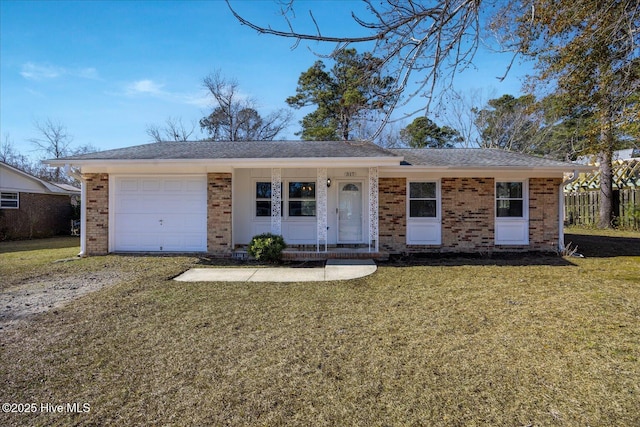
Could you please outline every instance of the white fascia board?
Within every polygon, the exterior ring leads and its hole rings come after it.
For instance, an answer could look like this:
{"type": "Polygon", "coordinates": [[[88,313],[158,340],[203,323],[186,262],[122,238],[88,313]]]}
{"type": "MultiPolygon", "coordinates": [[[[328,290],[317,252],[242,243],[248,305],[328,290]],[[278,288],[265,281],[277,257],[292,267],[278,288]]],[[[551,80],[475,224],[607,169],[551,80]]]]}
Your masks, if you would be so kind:
{"type": "MultiPolygon", "coordinates": [[[[575,172],[576,168],[556,168],[516,167],[497,167],[475,168],[441,167],[413,166],[401,166],[399,167],[382,168],[379,172],[381,177],[398,177],[416,175],[429,175],[441,177],[464,177],[503,176],[507,175],[512,176],[515,174],[524,177],[538,177],[542,178],[551,177],[557,177],[562,178],[565,173],[575,172]]],[[[592,171],[592,169],[577,168],[581,172],[585,172],[592,171]]]]}

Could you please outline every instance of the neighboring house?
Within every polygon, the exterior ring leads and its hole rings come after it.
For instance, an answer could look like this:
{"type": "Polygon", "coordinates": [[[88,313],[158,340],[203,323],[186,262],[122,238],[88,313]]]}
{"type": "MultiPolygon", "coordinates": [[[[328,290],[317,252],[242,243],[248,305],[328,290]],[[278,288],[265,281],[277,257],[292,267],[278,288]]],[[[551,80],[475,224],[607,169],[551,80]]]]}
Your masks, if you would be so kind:
{"type": "Polygon", "coordinates": [[[58,185],[47,182],[3,162],[0,162],[0,240],[11,239],[21,239],[37,237],[45,237],[64,234],[69,234],[72,214],[72,198],[78,198],[81,190],[68,185],[58,185]]]}
{"type": "Polygon", "coordinates": [[[635,161],[640,161],[640,148],[632,148],[621,150],[615,151],[612,157],[613,162],[618,161],[630,162],[635,161]]]}
{"type": "Polygon", "coordinates": [[[80,168],[83,177],[82,214],[82,254],[89,255],[117,252],[205,252],[220,256],[231,256],[236,249],[246,246],[254,235],[269,232],[282,235],[289,246],[300,251],[296,256],[307,257],[351,256],[358,252],[361,256],[383,257],[390,253],[442,252],[554,251],[563,246],[561,189],[565,172],[590,171],[592,167],[492,149],[384,149],[371,143],[355,142],[268,141],[264,142],[162,142],[50,160],[51,165],[73,165],[80,168]]]}

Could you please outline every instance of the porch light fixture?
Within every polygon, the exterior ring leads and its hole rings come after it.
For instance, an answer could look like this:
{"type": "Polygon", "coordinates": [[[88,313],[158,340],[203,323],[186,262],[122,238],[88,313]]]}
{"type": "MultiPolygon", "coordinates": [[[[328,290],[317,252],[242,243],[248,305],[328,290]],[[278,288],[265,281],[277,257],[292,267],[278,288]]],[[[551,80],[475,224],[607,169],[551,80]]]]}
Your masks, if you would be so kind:
{"type": "Polygon", "coordinates": [[[330,187],[331,185],[331,178],[327,178],[327,187],[330,187]]]}

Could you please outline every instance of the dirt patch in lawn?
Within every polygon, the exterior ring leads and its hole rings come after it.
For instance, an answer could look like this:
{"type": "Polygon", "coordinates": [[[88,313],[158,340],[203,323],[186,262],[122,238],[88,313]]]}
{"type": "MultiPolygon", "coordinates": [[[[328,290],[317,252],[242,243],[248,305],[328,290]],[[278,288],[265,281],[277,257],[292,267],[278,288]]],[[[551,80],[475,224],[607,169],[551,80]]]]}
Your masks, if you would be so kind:
{"type": "Polygon", "coordinates": [[[86,294],[120,282],[126,278],[126,274],[119,271],[99,271],[70,276],[61,276],[54,274],[25,279],[16,286],[4,291],[0,295],[0,332],[16,326],[27,321],[31,316],[64,306],[65,304],[86,294]]]}

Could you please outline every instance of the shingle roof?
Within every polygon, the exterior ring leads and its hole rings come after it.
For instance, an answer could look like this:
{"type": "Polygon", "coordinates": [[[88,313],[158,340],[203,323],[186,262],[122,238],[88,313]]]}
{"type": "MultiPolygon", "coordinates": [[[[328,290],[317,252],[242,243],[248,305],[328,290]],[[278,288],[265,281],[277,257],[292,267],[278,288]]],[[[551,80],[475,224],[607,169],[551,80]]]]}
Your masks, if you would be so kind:
{"type": "Polygon", "coordinates": [[[208,142],[161,142],[84,154],[58,159],[51,159],[54,163],[92,161],[181,160],[215,159],[244,160],[301,159],[328,159],[329,164],[334,159],[364,158],[385,159],[387,166],[396,159],[398,165],[432,168],[472,169],[479,168],[529,169],[534,168],[560,169],[569,171],[583,166],[535,156],[495,149],[386,149],[369,142],[335,141],[262,141],[208,142]]]}
{"type": "Polygon", "coordinates": [[[325,141],[240,141],[236,142],[161,142],[73,156],[57,160],[147,160],[170,159],[180,160],[195,159],[260,159],[283,158],[329,158],[396,157],[393,153],[374,144],[365,142],[325,141]]]}
{"type": "Polygon", "coordinates": [[[546,158],[519,153],[506,151],[501,149],[390,149],[390,151],[405,158],[401,165],[460,168],[556,168],[571,169],[572,165],[568,163],[546,158]]]}

